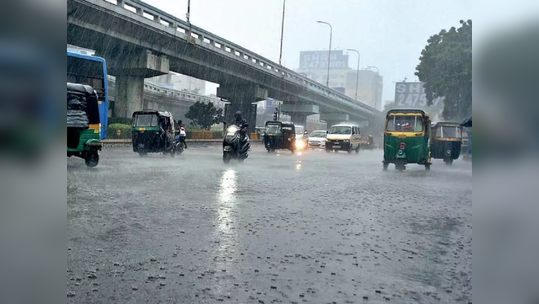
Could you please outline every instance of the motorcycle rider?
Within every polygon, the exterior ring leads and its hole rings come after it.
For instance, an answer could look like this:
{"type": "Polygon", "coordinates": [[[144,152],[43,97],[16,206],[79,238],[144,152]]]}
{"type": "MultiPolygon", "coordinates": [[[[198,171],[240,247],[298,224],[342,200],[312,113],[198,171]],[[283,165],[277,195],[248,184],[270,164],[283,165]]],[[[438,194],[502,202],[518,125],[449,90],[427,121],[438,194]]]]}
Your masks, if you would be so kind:
{"type": "Polygon", "coordinates": [[[243,117],[242,119],[242,115],[241,111],[237,111],[235,114],[235,120],[234,124],[240,129],[240,140],[242,144],[242,146],[241,150],[245,153],[246,153],[250,146],[246,140],[246,136],[248,128],[248,124],[246,120],[243,117]]]}
{"type": "Polygon", "coordinates": [[[234,124],[239,128],[240,128],[240,133],[242,142],[246,134],[248,128],[248,124],[246,120],[242,118],[242,114],[241,111],[237,111],[235,114],[235,120],[234,124]]]}
{"type": "Polygon", "coordinates": [[[186,138],[186,125],[182,123],[184,122],[182,120],[178,120],[178,127],[176,135],[176,138],[177,142],[182,143],[185,149],[187,149],[186,138]]]}
{"type": "Polygon", "coordinates": [[[185,140],[186,136],[186,131],[185,124],[183,124],[182,126],[181,124],[180,131],[180,142],[184,145],[185,149],[187,149],[187,145],[185,140]]]}

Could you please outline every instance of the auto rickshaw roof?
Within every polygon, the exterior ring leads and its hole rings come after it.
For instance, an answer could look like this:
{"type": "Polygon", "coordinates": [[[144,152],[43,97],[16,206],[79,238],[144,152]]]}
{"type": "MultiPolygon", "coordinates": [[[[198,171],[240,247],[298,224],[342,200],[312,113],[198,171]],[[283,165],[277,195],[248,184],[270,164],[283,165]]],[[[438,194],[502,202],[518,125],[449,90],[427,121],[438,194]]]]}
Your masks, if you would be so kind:
{"type": "Polygon", "coordinates": [[[434,128],[440,126],[453,126],[457,127],[461,126],[461,123],[455,122],[435,122],[433,126],[434,128]]]}
{"type": "Polygon", "coordinates": [[[133,118],[135,115],[148,114],[155,114],[159,116],[168,117],[172,117],[172,115],[171,113],[167,111],[151,110],[146,110],[142,111],[137,111],[133,113],[133,118]]]}
{"type": "Polygon", "coordinates": [[[392,114],[420,114],[423,116],[428,116],[428,114],[424,111],[420,109],[392,109],[387,112],[386,118],[390,118],[388,117],[392,114]]]}
{"type": "Polygon", "coordinates": [[[75,83],[71,83],[67,82],[67,91],[75,93],[86,94],[94,94],[94,90],[92,86],[81,84],[75,83]]]}
{"type": "Polygon", "coordinates": [[[472,127],[472,117],[470,117],[466,119],[461,123],[462,126],[467,127],[472,127]]]}

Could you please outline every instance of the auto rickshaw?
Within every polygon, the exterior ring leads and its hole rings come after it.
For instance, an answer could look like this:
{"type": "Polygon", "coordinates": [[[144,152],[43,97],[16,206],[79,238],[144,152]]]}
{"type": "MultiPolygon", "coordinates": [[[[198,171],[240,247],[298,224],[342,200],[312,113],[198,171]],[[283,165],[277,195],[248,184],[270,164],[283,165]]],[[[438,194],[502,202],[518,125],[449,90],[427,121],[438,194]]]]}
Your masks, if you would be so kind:
{"type": "Polygon", "coordinates": [[[296,136],[295,127],[293,123],[289,122],[271,121],[267,121],[265,125],[264,140],[264,145],[268,153],[273,152],[277,149],[287,149],[293,152],[296,150],[296,136]]]}
{"type": "Polygon", "coordinates": [[[413,163],[424,165],[426,170],[430,170],[431,160],[429,144],[430,130],[430,118],[424,111],[413,109],[394,109],[389,111],[386,116],[386,126],[384,136],[384,152],[383,169],[386,171],[390,163],[395,164],[395,168],[400,171],[406,170],[406,164],[413,163]]]}
{"type": "Polygon", "coordinates": [[[84,159],[87,166],[94,167],[98,165],[99,157],[98,151],[102,150],[102,144],[100,140],[101,128],[98,106],[98,96],[95,90],[91,86],[81,84],[67,83],[67,157],[76,156],[84,159]]]}
{"type": "Polygon", "coordinates": [[[460,155],[462,142],[462,127],[460,123],[450,122],[440,122],[435,124],[432,130],[432,136],[430,145],[432,158],[437,159],[442,159],[448,165],[452,165],[454,159],[458,159],[460,155]]]}
{"type": "Polygon", "coordinates": [[[148,153],[157,153],[170,154],[173,158],[176,153],[174,141],[175,125],[173,117],[171,113],[167,111],[147,110],[143,111],[138,111],[133,113],[133,122],[132,141],[133,151],[141,156],[145,156],[148,153]]]}

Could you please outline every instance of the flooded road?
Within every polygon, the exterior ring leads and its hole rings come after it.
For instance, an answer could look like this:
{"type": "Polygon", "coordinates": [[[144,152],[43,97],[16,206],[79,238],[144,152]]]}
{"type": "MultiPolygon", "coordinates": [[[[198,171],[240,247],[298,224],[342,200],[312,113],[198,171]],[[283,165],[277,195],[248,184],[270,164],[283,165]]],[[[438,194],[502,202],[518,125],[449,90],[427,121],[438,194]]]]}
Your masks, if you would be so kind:
{"type": "Polygon", "coordinates": [[[244,164],[223,165],[219,147],[193,147],[175,158],[154,154],[142,158],[127,149],[109,149],[102,152],[99,167],[89,170],[79,158],[68,159],[67,250],[67,283],[68,303],[385,303],[471,303],[472,215],[472,164],[458,159],[450,168],[437,159],[429,172],[419,165],[409,165],[404,172],[395,171],[393,164],[387,172],[382,171],[382,150],[362,151],[358,154],[330,153],[319,151],[266,153],[260,146],[255,146],[244,164]]]}

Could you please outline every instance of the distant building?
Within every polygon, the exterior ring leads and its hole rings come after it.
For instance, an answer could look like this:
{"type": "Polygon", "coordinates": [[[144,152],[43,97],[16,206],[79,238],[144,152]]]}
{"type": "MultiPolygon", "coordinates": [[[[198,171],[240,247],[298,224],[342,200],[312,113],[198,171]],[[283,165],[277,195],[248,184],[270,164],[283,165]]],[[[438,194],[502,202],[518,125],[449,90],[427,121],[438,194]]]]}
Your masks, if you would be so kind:
{"type": "MultiPolygon", "coordinates": [[[[300,65],[298,72],[313,80],[323,84],[327,84],[328,58],[328,50],[323,51],[304,51],[300,52],[300,65]]],[[[340,51],[331,51],[331,58],[329,83],[329,87],[335,88],[339,91],[343,90],[339,88],[345,88],[347,73],[352,70],[348,66],[348,55],[344,55],[342,50],[340,51]]]]}
{"type": "MultiPolygon", "coordinates": [[[[348,61],[348,55],[344,54],[344,50],[332,50],[331,55],[329,78],[329,87],[352,98],[356,98],[356,92],[357,70],[349,68],[348,61]]],[[[383,78],[377,73],[371,70],[359,70],[359,79],[358,92],[357,96],[358,100],[370,106],[380,110],[382,109],[383,78]]],[[[300,52],[300,66],[297,71],[307,77],[324,85],[327,83],[328,71],[328,50],[322,51],[304,51],[300,52]]]]}
{"type": "MultiPolygon", "coordinates": [[[[383,77],[376,72],[371,70],[359,70],[359,78],[357,98],[361,101],[374,108],[381,110],[382,106],[383,77]]],[[[354,99],[356,95],[356,83],[358,75],[357,71],[350,71],[347,75],[347,79],[345,89],[346,95],[354,99]]]]}

